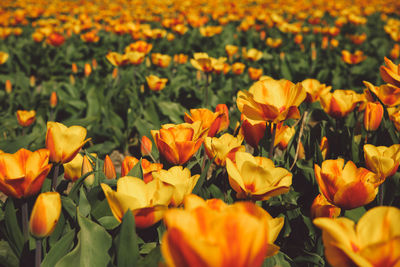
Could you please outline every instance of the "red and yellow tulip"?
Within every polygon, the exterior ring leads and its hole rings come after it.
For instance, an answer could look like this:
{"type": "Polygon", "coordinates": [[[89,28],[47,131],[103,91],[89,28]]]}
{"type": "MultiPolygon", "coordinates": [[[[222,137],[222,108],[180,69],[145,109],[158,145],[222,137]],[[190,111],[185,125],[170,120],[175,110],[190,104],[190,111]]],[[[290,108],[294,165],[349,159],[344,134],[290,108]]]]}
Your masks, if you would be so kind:
{"type": "Polygon", "coordinates": [[[31,125],[36,119],[36,111],[34,110],[26,111],[28,110],[18,110],[16,114],[17,116],[18,123],[23,127],[27,127],[31,125]]]}
{"type": "Polygon", "coordinates": [[[59,192],[46,192],[39,195],[36,200],[32,210],[29,222],[29,230],[32,235],[36,238],[40,239],[51,235],[55,228],[59,219],[61,212],[61,200],[59,192]]]}
{"type": "Polygon", "coordinates": [[[239,135],[240,136],[235,137],[228,133],[224,133],[220,138],[214,137],[205,137],[204,144],[205,150],[207,154],[210,159],[214,159],[214,163],[220,166],[225,166],[227,157],[233,161],[235,161],[235,153],[239,151],[245,152],[245,148],[242,144],[243,140],[243,137],[239,135]]]}

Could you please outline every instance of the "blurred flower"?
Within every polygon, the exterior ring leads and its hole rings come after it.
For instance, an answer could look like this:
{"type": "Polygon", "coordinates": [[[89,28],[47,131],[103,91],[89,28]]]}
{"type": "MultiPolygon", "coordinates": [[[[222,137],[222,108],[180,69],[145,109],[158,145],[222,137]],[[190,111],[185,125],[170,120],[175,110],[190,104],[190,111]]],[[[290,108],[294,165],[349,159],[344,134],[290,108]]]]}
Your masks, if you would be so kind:
{"type": "Polygon", "coordinates": [[[29,126],[35,121],[36,117],[36,111],[34,110],[26,111],[28,110],[18,110],[16,114],[17,116],[18,123],[23,127],[27,127],[29,126]]]}
{"type": "Polygon", "coordinates": [[[367,204],[374,200],[377,194],[378,190],[377,178],[375,174],[364,168],[357,168],[355,164],[351,161],[349,161],[344,165],[344,159],[337,159],[335,160],[326,160],[322,162],[322,166],[320,167],[316,164],[314,165],[315,177],[318,183],[321,192],[330,203],[344,209],[353,209],[367,204]]]}
{"type": "Polygon", "coordinates": [[[143,62],[145,58],[145,54],[140,52],[134,51],[132,52],[131,52],[124,54],[122,58],[123,58],[123,63],[125,58],[126,58],[130,64],[135,65],[139,65],[143,62]]]}
{"type": "Polygon", "coordinates": [[[239,49],[237,46],[231,45],[226,45],[225,48],[225,50],[227,54],[229,59],[231,60],[236,53],[237,55],[237,53],[239,49]]]}
{"type": "Polygon", "coordinates": [[[176,207],[182,204],[183,200],[185,196],[190,194],[194,188],[200,176],[199,174],[191,176],[190,170],[181,166],[174,166],[167,170],[160,170],[153,173],[153,177],[162,181],[163,182],[174,186],[174,190],[173,195],[171,201],[171,205],[176,207]]]}
{"type": "Polygon", "coordinates": [[[142,136],[141,141],[141,152],[142,156],[150,155],[152,150],[152,141],[146,136],[142,136]]]}
{"type": "Polygon", "coordinates": [[[217,59],[210,57],[209,57],[207,53],[194,53],[193,57],[195,57],[190,60],[190,62],[195,69],[205,72],[206,74],[215,70],[220,71],[222,71],[224,67],[224,63],[227,59],[222,57],[217,59]]]}
{"type": "Polygon", "coordinates": [[[49,44],[56,47],[61,46],[65,41],[65,40],[64,36],[59,33],[55,32],[53,32],[47,37],[46,42],[49,44]]]}
{"type": "Polygon", "coordinates": [[[91,139],[85,139],[87,131],[84,127],[79,126],[75,126],[67,127],[61,123],[55,122],[47,122],[46,145],[50,152],[50,161],[56,163],[60,163],[64,164],[72,160],[83,146],[84,144],[91,139]]]}
{"type": "Polygon", "coordinates": [[[261,76],[263,73],[263,69],[259,69],[251,67],[248,68],[248,73],[251,80],[255,81],[259,80],[261,76]]]}
{"type": "Polygon", "coordinates": [[[167,266],[235,266],[239,267],[250,266],[258,267],[262,265],[265,258],[275,255],[280,248],[273,244],[284,224],[283,218],[272,218],[265,210],[250,202],[238,202],[232,205],[228,205],[218,199],[212,199],[205,201],[194,195],[188,195],[184,202],[185,209],[171,209],[165,215],[164,220],[167,230],[163,236],[161,250],[167,266]]]}
{"type": "Polygon", "coordinates": [[[16,198],[25,198],[34,195],[39,192],[44,181],[51,169],[52,165],[48,163],[49,159],[49,151],[46,149],[40,149],[32,152],[23,148],[13,154],[5,153],[0,153],[0,191],[1,191],[8,196],[16,198]]]}
{"type": "Polygon", "coordinates": [[[187,62],[188,58],[188,56],[184,54],[175,54],[174,57],[174,62],[178,63],[179,64],[185,64],[187,62]]]}
{"type": "Polygon", "coordinates": [[[339,216],[341,211],[342,210],[338,207],[328,202],[324,196],[324,195],[320,193],[314,200],[311,207],[311,218],[316,219],[314,218],[322,217],[335,218],[339,216]]]}
{"type": "Polygon", "coordinates": [[[220,166],[225,166],[227,158],[232,159],[230,160],[235,161],[235,152],[240,151],[244,152],[246,148],[242,145],[243,139],[242,135],[235,137],[228,133],[224,133],[220,138],[214,137],[206,137],[204,141],[204,147],[207,154],[210,159],[214,159],[214,163],[220,166]]]}
{"type": "MultiPolygon", "coordinates": [[[[152,163],[150,162],[146,159],[142,158],[141,169],[142,167],[143,179],[145,183],[147,183],[152,180],[153,180],[153,178],[152,174],[162,169],[163,168],[163,164],[159,163],[152,163]]],[[[126,156],[123,161],[122,163],[121,170],[121,177],[126,176],[130,173],[128,172],[140,161],[136,158],[131,156],[126,156]]]]}
{"type": "Polygon", "coordinates": [[[282,39],[278,38],[274,39],[269,37],[266,40],[266,45],[272,48],[276,48],[282,45],[282,39]]]}
{"type": "MultiPolygon", "coordinates": [[[[390,84],[385,84],[378,87],[366,81],[364,81],[364,85],[380,99],[382,103],[389,107],[391,107],[396,106],[400,104],[400,88],[390,84]]],[[[367,94],[369,93],[367,90],[367,94]]]]}
{"type": "Polygon", "coordinates": [[[147,84],[150,90],[155,91],[161,91],[165,86],[168,81],[168,79],[166,78],[160,78],[154,75],[150,75],[145,77],[147,82],[147,84]]]}
{"type": "Polygon", "coordinates": [[[366,57],[363,52],[359,50],[355,51],[353,54],[346,50],[342,50],[342,59],[345,63],[350,64],[357,64],[365,60],[366,58],[366,57]]]}
{"type": "Polygon", "coordinates": [[[240,62],[235,62],[237,63],[232,64],[232,72],[236,75],[238,75],[242,74],[246,66],[244,66],[246,65],[240,62]]]}
{"type": "Polygon", "coordinates": [[[394,64],[391,60],[385,57],[384,59],[385,61],[386,66],[381,66],[380,69],[380,73],[383,80],[388,83],[397,87],[400,87],[400,69],[399,65],[394,64]]]}
{"type": "Polygon", "coordinates": [[[350,35],[349,37],[352,42],[353,43],[357,45],[359,45],[363,43],[367,38],[367,37],[366,33],[364,33],[360,35],[350,35]]]}
{"type": "Polygon", "coordinates": [[[125,53],[127,53],[131,52],[136,51],[147,54],[150,52],[153,46],[153,45],[144,41],[140,40],[138,42],[132,43],[125,48],[125,53]]]}
{"type": "Polygon", "coordinates": [[[266,200],[271,197],[286,193],[288,192],[292,183],[292,174],[284,168],[276,167],[275,166],[272,160],[262,157],[253,157],[250,153],[244,152],[236,152],[235,157],[235,162],[232,162],[228,157],[226,160],[226,167],[229,178],[229,182],[232,187],[237,193],[237,197],[242,199],[245,198],[250,198],[254,200],[266,200]]]}
{"type": "Polygon", "coordinates": [[[72,63],[71,68],[72,72],[76,74],[78,72],[78,68],[76,64],[77,63],[72,63]]]}
{"type": "Polygon", "coordinates": [[[357,104],[363,101],[365,97],[361,94],[357,94],[354,90],[336,90],[332,93],[327,93],[320,96],[320,102],[322,107],[326,113],[335,118],[341,118],[346,116],[352,111],[353,111],[357,104]]]}
{"type": "Polygon", "coordinates": [[[5,90],[9,95],[12,91],[12,84],[10,80],[6,80],[5,85],[5,90]]]}
{"type": "Polygon", "coordinates": [[[207,136],[214,137],[218,133],[226,129],[229,125],[229,116],[227,112],[227,107],[225,112],[223,108],[214,112],[213,112],[208,109],[202,108],[198,109],[190,109],[190,115],[186,113],[184,117],[185,122],[192,124],[197,121],[201,121],[201,125],[202,129],[207,131],[207,136]],[[226,121],[228,121],[228,125],[226,125],[226,121]]]}
{"type": "Polygon", "coordinates": [[[101,186],[106,197],[111,210],[115,218],[120,222],[127,211],[130,210],[135,217],[135,223],[137,228],[146,228],[153,225],[162,219],[164,213],[167,209],[173,195],[174,190],[174,186],[164,183],[160,179],[155,179],[146,184],[144,181],[136,177],[124,176],[117,180],[117,190],[113,191],[108,185],[102,183],[101,186]]]}
{"type": "Polygon", "coordinates": [[[81,40],[87,43],[95,43],[99,41],[100,39],[100,37],[98,36],[96,31],[90,31],[80,35],[81,40]]]}
{"type": "Polygon", "coordinates": [[[103,170],[103,171],[107,179],[115,179],[116,177],[116,172],[115,167],[111,159],[107,154],[104,161],[103,170]]]}
{"type": "Polygon", "coordinates": [[[301,83],[307,94],[306,101],[311,103],[315,102],[319,100],[321,95],[325,95],[325,94],[330,92],[331,88],[331,86],[326,86],[325,84],[321,84],[318,80],[314,79],[306,79],[301,82],[301,83]]]}
{"type": "Polygon", "coordinates": [[[8,58],[9,58],[9,54],[5,52],[1,51],[0,52],[0,65],[5,64],[3,63],[7,62],[8,58]]]}
{"type": "Polygon", "coordinates": [[[394,44],[394,45],[391,51],[390,52],[390,56],[392,60],[396,60],[397,59],[400,57],[400,44],[394,44]]]}
{"type": "Polygon", "coordinates": [[[50,106],[51,108],[55,108],[57,104],[58,100],[57,99],[57,95],[55,91],[54,90],[51,94],[50,99],[50,106]]]}
{"type": "Polygon", "coordinates": [[[158,149],[161,155],[169,162],[175,165],[181,165],[185,163],[197,152],[201,145],[207,132],[207,129],[202,129],[202,124],[200,121],[196,121],[191,124],[186,123],[178,124],[179,125],[167,124],[161,126],[163,127],[159,130],[152,130],[151,133],[158,149]]]}
{"type": "Polygon", "coordinates": [[[395,174],[399,166],[400,158],[400,145],[396,144],[389,147],[383,146],[379,146],[377,147],[367,143],[364,147],[364,153],[365,161],[367,168],[378,175],[380,183],[383,183],[386,178],[391,176],[395,174]]]}
{"type": "Polygon", "coordinates": [[[85,77],[89,77],[92,72],[92,69],[90,64],[89,63],[85,63],[84,68],[84,73],[85,77]]]}
{"type": "Polygon", "coordinates": [[[64,178],[67,180],[71,180],[69,181],[74,182],[79,179],[82,175],[83,156],[79,153],[78,153],[72,160],[67,163],[63,164],[64,172],[64,178]]]}
{"type": "Polygon", "coordinates": [[[299,83],[295,85],[291,82],[287,80],[264,79],[253,84],[248,91],[238,91],[236,103],[239,109],[247,120],[251,120],[255,122],[268,121],[276,123],[292,118],[299,118],[300,114],[298,107],[306,97],[306,93],[301,84],[299,83]]]}
{"type": "Polygon", "coordinates": [[[152,63],[155,65],[159,67],[165,68],[169,66],[171,60],[171,56],[167,55],[165,55],[158,53],[154,53],[151,55],[152,63]]]}
{"type": "Polygon", "coordinates": [[[384,112],[383,107],[378,101],[376,102],[367,102],[364,114],[364,127],[366,131],[374,131],[378,129],[380,124],[382,120],[383,114],[384,112]]]}
{"type": "Polygon", "coordinates": [[[325,255],[328,262],[332,267],[353,266],[397,266],[400,259],[400,228],[397,226],[400,219],[400,209],[393,207],[386,207],[380,206],[368,210],[360,219],[356,226],[353,221],[347,218],[318,218],[313,221],[316,226],[322,229],[323,233],[322,236],[325,249],[325,255]]]}
{"type": "Polygon", "coordinates": [[[222,32],[223,28],[220,26],[204,26],[199,28],[200,34],[205,37],[211,37],[222,32]]]}
{"type": "Polygon", "coordinates": [[[319,147],[322,155],[322,158],[325,160],[329,151],[329,144],[328,139],[324,136],[323,136],[320,143],[319,147]]]}
{"type": "Polygon", "coordinates": [[[117,67],[119,66],[123,66],[128,64],[129,62],[128,56],[114,52],[110,52],[106,55],[106,59],[113,65],[117,67]]]}
{"type": "Polygon", "coordinates": [[[55,228],[59,219],[61,212],[61,200],[59,192],[46,192],[39,195],[36,200],[32,210],[29,222],[29,230],[32,235],[36,238],[40,239],[51,235],[55,228]]]}
{"type": "Polygon", "coordinates": [[[244,46],[242,49],[242,55],[244,59],[254,61],[254,62],[260,60],[262,58],[263,54],[262,52],[254,48],[252,48],[249,50],[247,50],[244,46]]]}
{"type": "Polygon", "coordinates": [[[29,84],[32,88],[33,87],[36,85],[36,77],[33,75],[31,75],[29,80],[29,84]]]}

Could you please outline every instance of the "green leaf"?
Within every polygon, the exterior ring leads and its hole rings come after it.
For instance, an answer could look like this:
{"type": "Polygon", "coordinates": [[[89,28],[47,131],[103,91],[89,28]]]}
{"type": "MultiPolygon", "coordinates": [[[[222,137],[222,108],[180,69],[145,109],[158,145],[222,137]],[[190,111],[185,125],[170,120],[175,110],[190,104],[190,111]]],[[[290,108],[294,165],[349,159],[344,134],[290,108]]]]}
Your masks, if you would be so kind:
{"type": "Polygon", "coordinates": [[[142,163],[142,159],[140,159],[138,163],[131,169],[127,175],[128,176],[136,177],[142,179],[143,179],[142,163]]]}
{"type": "Polygon", "coordinates": [[[199,179],[192,192],[194,193],[192,194],[199,194],[204,183],[206,179],[208,171],[213,161],[214,160],[208,160],[208,161],[203,169],[199,179]]]}
{"type": "Polygon", "coordinates": [[[0,261],[3,267],[15,267],[19,266],[19,261],[18,259],[13,252],[8,242],[1,240],[0,243],[0,261]]]}
{"type": "Polygon", "coordinates": [[[80,212],[83,216],[87,217],[89,214],[91,210],[91,208],[90,204],[87,199],[84,188],[82,186],[80,189],[79,202],[79,206],[80,212]]]}
{"type": "Polygon", "coordinates": [[[161,255],[160,246],[156,246],[145,258],[140,259],[137,266],[158,266],[158,265],[162,258],[161,255]]]}
{"type": "Polygon", "coordinates": [[[184,114],[185,110],[180,104],[173,102],[162,101],[158,103],[158,105],[160,110],[164,115],[168,116],[172,123],[178,124],[183,122],[181,113],[182,114],[184,114]]]}
{"type": "Polygon", "coordinates": [[[363,207],[359,207],[354,209],[348,210],[345,211],[344,216],[356,222],[358,222],[358,221],[366,211],[367,210],[363,207]]]}
{"type": "Polygon", "coordinates": [[[64,256],[61,260],[57,262],[56,267],[83,266],[97,266],[95,267],[107,266],[110,261],[110,257],[108,253],[112,243],[112,239],[105,229],[99,225],[81,215],[78,208],[77,214],[78,222],[80,229],[78,236],[78,244],[71,252],[64,256]]]}
{"type": "Polygon", "coordinates": [[[66,255],[72,246],[75,234],[75,231],[72,230],[67,233],[59,240],[53,246],[44,259],[41,265],[43,267],[51,267],[55,265],[64,255],[66,255]]]}
{"type": "Polygon", "coordinates": [[[98,220],[98,221],[104,228],[108,230],[112,230],[119,226],[120,224],[120,222],[113,216],[105,216],[99,219],[98,220]]]}
{"type": "Polygon", "coordinates": [[[9,243],[15,254],[18,256],[21,254],[23,248],[24,242],[23,234],[22,234],[21,230],[17,221],[16,212],[16,208],[15,210],[13,199],[9,197],[6,202],[5,207],[5,224],[9,243]]]}
{"type": "Polygon", "coordinates": [[[273,267],[277,266],[282,267],[291,267],[293,262],[287,255],[282,252],[278,252],[278,254],[277,254],[272,257],[267,258],[264,262],[262,266],[263,267],[273,267]]]}
{"type": "Polygon", "coordinates": [[[122,221],[121,228],[117,245],[117,267],[123,267],[136,266],[137,262],[139,258],[139,251],[137,239],[137,235],[135,229],[135,220],[132,213],[129,209],[125,214],[122,221]]]}

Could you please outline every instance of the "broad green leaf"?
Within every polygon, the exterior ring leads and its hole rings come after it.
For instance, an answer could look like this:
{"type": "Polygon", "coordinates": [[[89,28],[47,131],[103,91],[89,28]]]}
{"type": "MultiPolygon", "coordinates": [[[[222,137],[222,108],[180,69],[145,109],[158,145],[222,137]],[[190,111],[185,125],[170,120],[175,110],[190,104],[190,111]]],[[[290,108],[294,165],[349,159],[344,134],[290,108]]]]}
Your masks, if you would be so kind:
{"type": "Polygon", "coordinates": [[[117,267],[125,267],[136,266],[139,258],[139,251],[137,239],[137,235],[135,229],[135,220],[132,213],[129,209],[123,217],[117,245],[117,267]]]}
{"type": "Polygon", "coordinates": [[[5,205],[5,225],[7,233],[7,235],[10,247],[13,249],[14,252],[18,257],[21,253],[23,248],[24,242],[24,240],[23,235],[18,223],[16,215],[16,210],[14,206],[14,202],[12,198],[8,198],[5,205]]]}
{"type": "Polygon", "coordinates": [[[1,240],[0,243],[0,261],[3,267],[18,267],[19,265],[19,261],[12,250],[8,242],[4,240],[1,240]]]}
{"type": "Polygon", "coordinates": [[[42,262],[42,267],[53,267],[62,257],[68,253],[71,248],[72,247],[75,234],[75,231],[72,230],[67,233],[60,239],[54,244],[42,262]]]}
{"type": "Polygon", "coordinates": [[[137,177],[138,178],[143,179],[142,161],[142,159],[141,158],[138,163],[128,172],[127,176],[137,177]]]}

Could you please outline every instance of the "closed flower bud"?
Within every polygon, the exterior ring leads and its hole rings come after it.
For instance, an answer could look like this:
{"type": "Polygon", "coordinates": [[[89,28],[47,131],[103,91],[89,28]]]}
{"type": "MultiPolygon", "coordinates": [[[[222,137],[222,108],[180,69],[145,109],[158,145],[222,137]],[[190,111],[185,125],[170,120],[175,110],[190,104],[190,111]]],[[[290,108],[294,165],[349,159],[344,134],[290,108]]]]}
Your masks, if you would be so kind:
{"type": "Polygon", "coordinates": [[[364,126],[365,130],[370,131],[374,131],[378,129],[382,119],[383,115],[383,106],[378,102],[372,103],[374,102],[367,102],[366,107],[364,115],[364,126]]]}
{"type": "Polygon", "coordinates": [[[50,99],[50,106],[51,108],[55,108],[57,104],[58,101],[56,92],[54,90],[51,94],[50,99]]]}
{"type": "Polygon", "coordinates": [[[92,71],[91,65],[89,63],[85,63],[84,69],[84,73],[85,77],[89,77],[92,71]]]}
{"type": "MultiPolygon", "coordinates": [[[[87,156],[85,156],[83,157],[82,170],[82,176],[91,172],[93,172],[93,167],[87,156]]],[[[94,181],[94,174],[90,174],[85,178],[84,182],[86,186],[90,186],[93,185],[94,181]]]]}
{"type": "Polygon", "coordinates": [[[115,167],[111,160],[111,159],[107,154],[104,161],[103,170],[103,171],[105,175],[108,179],[115,179],[116,177],[116,172],[115,167]]]}
{"type": "Polygon", "coordinates": [[[12,84],[10,80],[6,80],[5,85],[5,90],[9,95],[12,91],[12,84]]]}
{"type": "Polygon", "coordinates": [[[146,136],[142,136],[141,143],[141,152],[142,156],[150,155],[152,150],[152,141],[146,136]]]}
{"type": "Polygon", "coordinates": [[[40,239],[51,235],[55,228],[59,219],[61,212],[61,201],[60,194],[56,192],[47,192],[39,195],[35,203],[30,217],[29,226],[30,233],[35,237],[40,239]]]}

